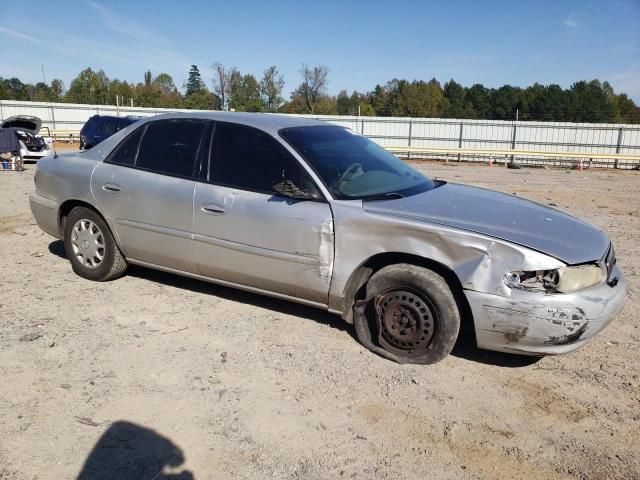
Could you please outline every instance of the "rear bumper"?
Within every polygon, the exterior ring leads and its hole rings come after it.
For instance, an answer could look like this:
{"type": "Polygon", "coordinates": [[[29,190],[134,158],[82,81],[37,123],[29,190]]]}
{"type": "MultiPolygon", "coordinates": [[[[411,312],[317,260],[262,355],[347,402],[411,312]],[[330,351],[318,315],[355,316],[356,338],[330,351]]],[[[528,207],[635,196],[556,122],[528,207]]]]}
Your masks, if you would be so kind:
{"type": "Polygon", "coordinates": [[[59,207],[60,205],[56,202],[46,198],[35,192],[29,196],[31,211],[39,227],[45,232],[57,238],[62,239],[62,236],[59,230],[58,217],[59,207]]]}
{"type": "Polygon", "coordinates": [[[479,348],[504,352],[534,355],[551,355],[567,353],[580,348],[608,325],[623,308],[628,297],[627,286],[623,275],[619,267],[615,267],[611,275],[619,278],[618,283],[612,287],[605,283],[571,294],[553,294],[512,290],[511,297],[507,297],[465,290],[474,318],[477,344],[479,348]]]}

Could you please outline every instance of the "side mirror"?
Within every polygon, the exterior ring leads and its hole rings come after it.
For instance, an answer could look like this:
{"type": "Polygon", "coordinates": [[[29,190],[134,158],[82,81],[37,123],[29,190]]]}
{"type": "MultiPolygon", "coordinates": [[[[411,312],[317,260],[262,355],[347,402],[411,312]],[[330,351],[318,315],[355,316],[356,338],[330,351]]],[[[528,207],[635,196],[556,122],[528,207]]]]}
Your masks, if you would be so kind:
{"type": "Polygon", "coordinates": [[[316,198],[314,195],[298,187],[290,180],[285,179],[280,182],[272,187],[273,189],[281,195],[287,197],[294,199],[303,200],[315,200],[316,198]]]}

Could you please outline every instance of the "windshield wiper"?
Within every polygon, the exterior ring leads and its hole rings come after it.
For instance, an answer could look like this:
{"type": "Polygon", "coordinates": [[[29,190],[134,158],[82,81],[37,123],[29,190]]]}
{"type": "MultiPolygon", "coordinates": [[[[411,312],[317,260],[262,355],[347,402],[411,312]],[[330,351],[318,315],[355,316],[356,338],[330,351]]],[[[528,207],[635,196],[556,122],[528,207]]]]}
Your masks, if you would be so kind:
{"type": "Polygon", "coordinates": [[[387,192],[389,193],[376,194],[368,196],[362,197],[361,200],[363,201],[367,201],[386,200],[403,198],[406,196],[402,194],[397,192],[387,192]]]}

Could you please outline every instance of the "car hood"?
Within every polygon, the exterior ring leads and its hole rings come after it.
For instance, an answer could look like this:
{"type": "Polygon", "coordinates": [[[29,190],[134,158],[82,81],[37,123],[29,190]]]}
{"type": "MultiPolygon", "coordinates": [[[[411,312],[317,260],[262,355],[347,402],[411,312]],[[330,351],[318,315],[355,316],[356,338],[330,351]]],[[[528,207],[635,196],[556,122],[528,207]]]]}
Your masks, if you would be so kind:
{"type": "Polygon", "coordinates": [[[42,124],[42,120],[40,118],[31,116],[18,115],[7,118],[3,121],[1,127],[4,128],[15,128],[26,131],[36,136],[40,130],[42,124]]]}
{"type": "Polygon", "coordinates": [[[363,207],[366,211],[406,217],[470,231],[512,242],[552,256],[568,264],[577,264],[601,259],[606,252],[610,243],[608,236],[601,230],[575,217],[541,204],[509,195],[481,188],[448,183],[439,187],[420,194],[400,199],[364,202],[363,207]]]}

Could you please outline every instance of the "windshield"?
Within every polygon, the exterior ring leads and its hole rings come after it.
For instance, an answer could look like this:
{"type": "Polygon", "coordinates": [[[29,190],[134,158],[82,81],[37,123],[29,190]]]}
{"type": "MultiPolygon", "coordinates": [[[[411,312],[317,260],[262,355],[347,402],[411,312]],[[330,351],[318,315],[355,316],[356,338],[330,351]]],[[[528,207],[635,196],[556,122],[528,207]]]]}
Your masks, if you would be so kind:
{"type": "Polygon", "coordinates": [[[335,198],[340,199],[366,199],[370,197],[396,197],[412,195],[435,188],[437,184],[413,168],[372,141],[345,128],[336,126],[310,126],[288,128],[280,130],[280,135],[297,150],[316,172],[335,198]]]}

